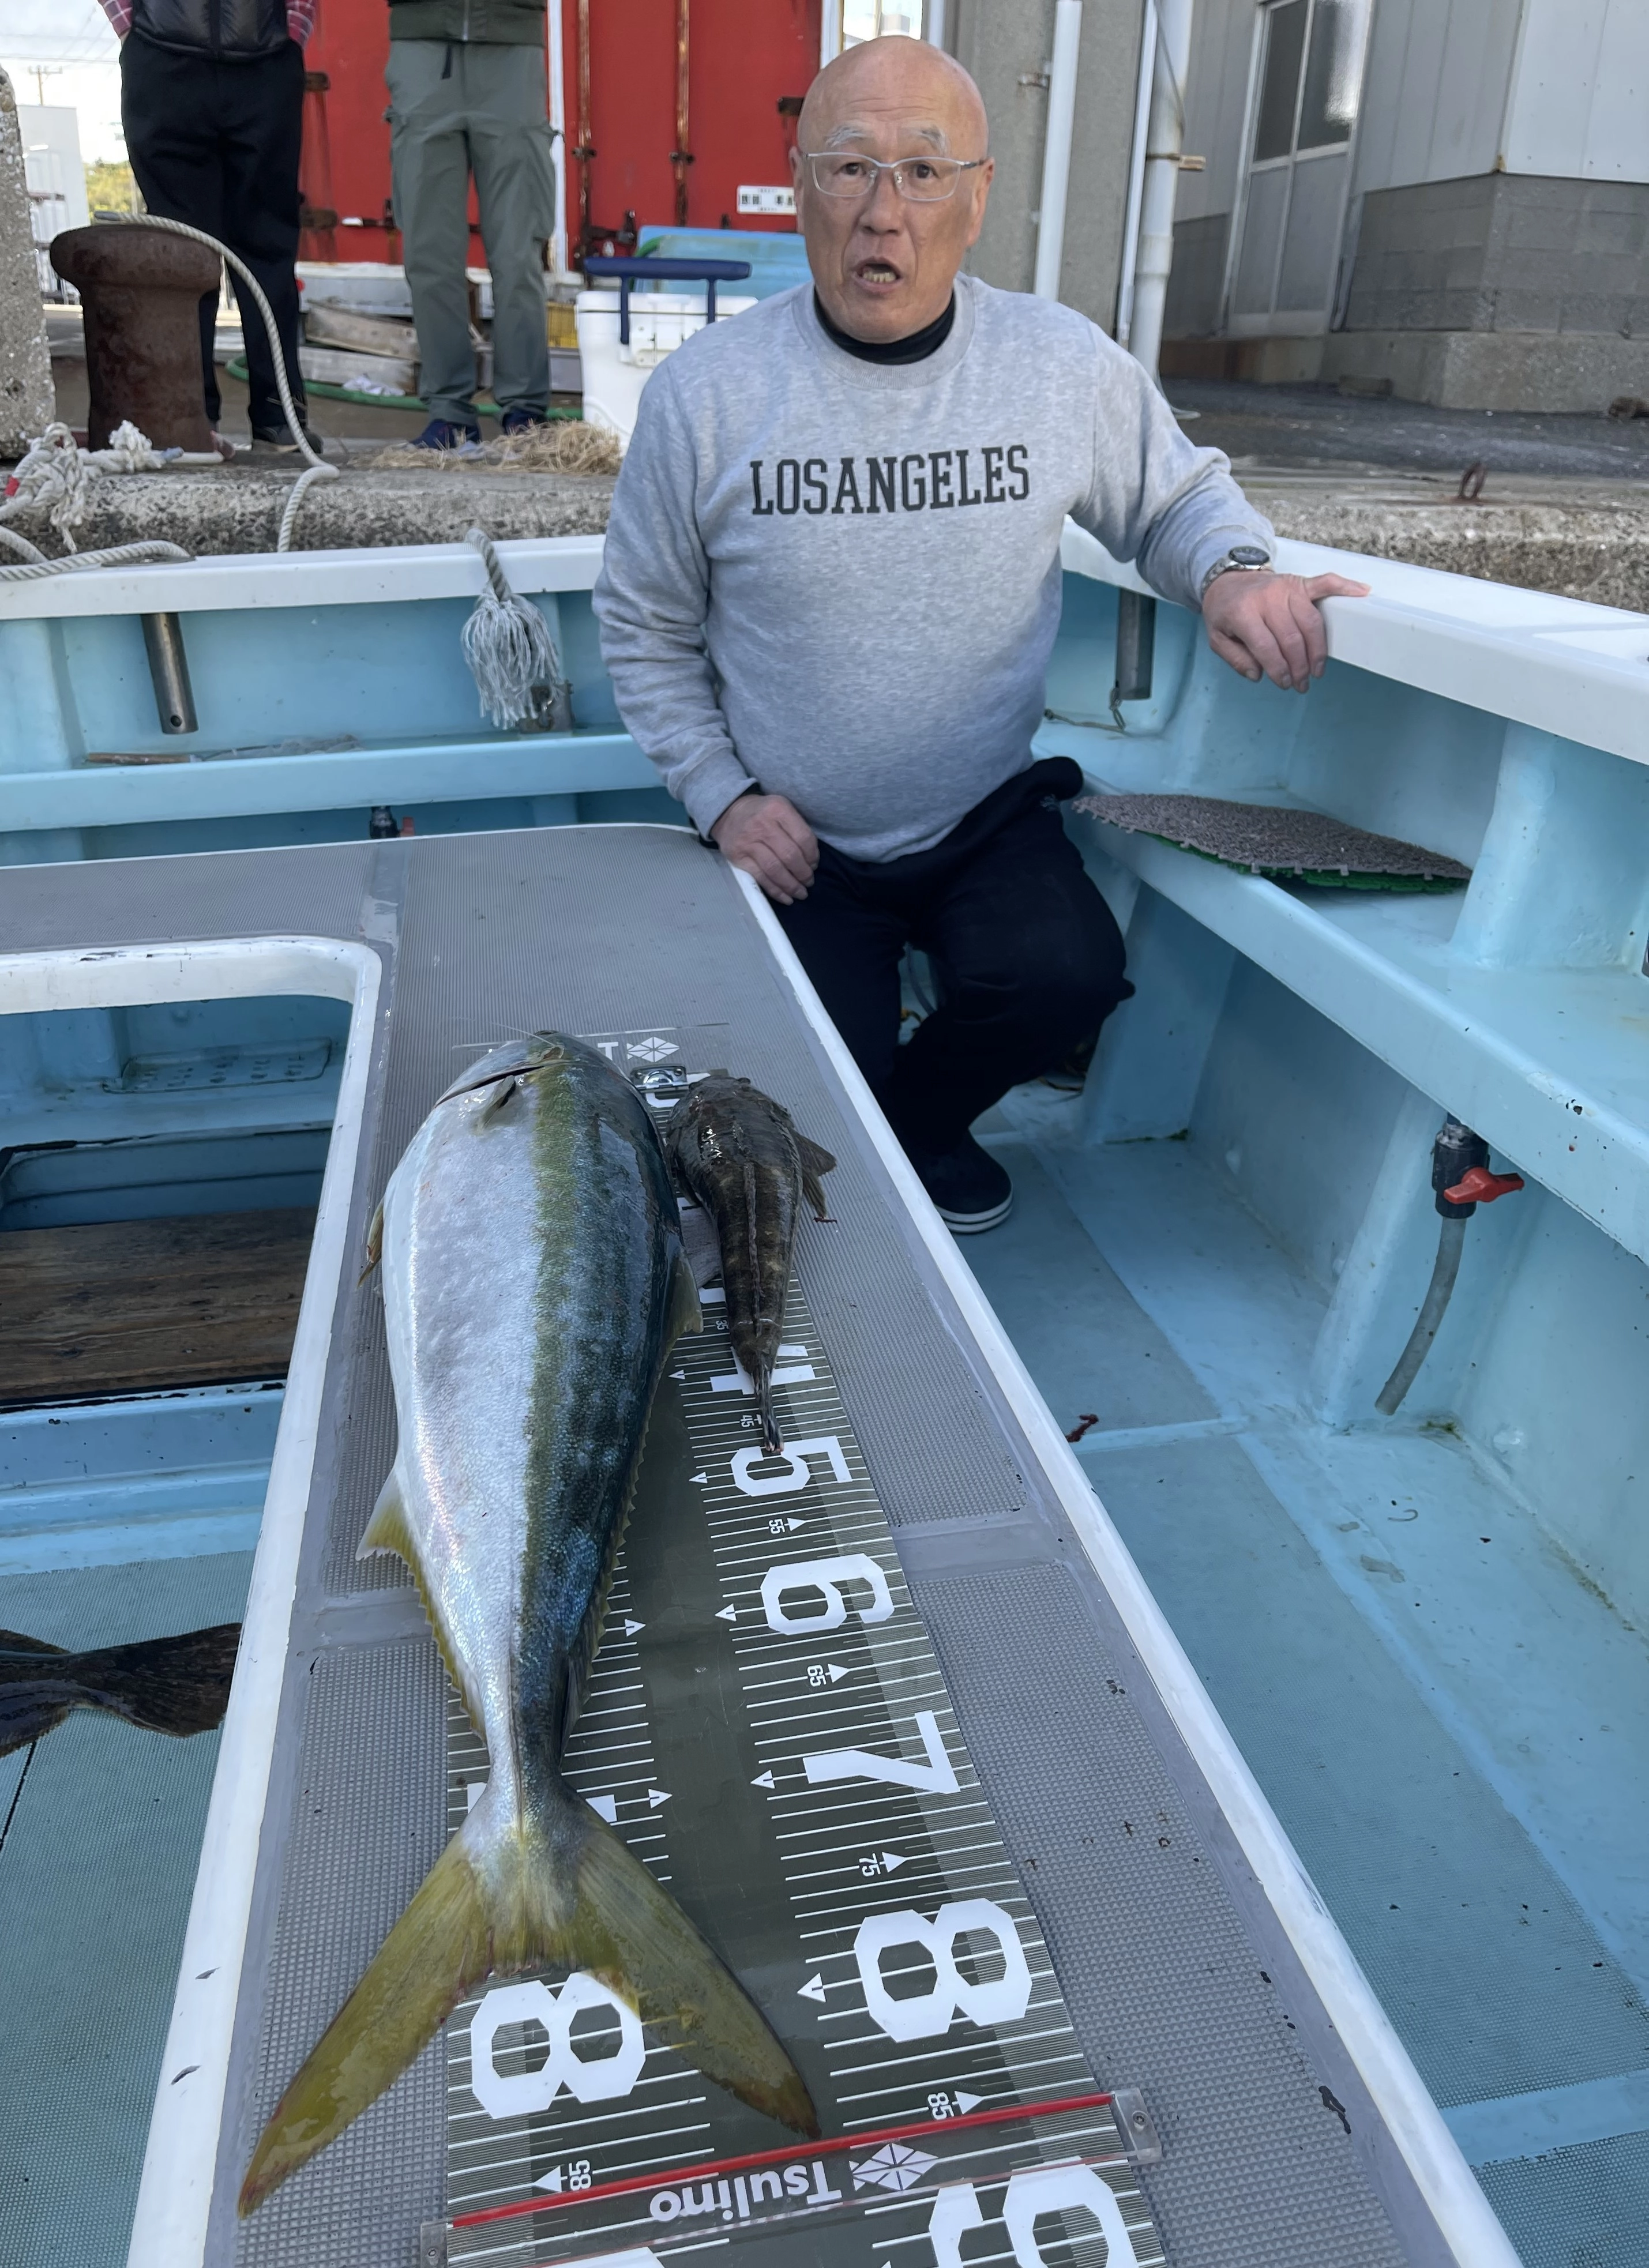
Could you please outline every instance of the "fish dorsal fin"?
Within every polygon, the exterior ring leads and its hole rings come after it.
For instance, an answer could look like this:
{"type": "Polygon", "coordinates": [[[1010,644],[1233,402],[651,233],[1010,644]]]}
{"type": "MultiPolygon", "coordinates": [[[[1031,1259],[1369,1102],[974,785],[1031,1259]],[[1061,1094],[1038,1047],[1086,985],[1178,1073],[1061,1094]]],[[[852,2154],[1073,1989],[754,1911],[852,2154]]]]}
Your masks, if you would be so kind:
{"type": "Polygon", "coordinates": [[[697,1284],[684,1248],[680,1249],[674,1263],[666,1327],[666,1346],[672,1345],[681,1335],[701,1332],[703,1322],[697,1284]]]}

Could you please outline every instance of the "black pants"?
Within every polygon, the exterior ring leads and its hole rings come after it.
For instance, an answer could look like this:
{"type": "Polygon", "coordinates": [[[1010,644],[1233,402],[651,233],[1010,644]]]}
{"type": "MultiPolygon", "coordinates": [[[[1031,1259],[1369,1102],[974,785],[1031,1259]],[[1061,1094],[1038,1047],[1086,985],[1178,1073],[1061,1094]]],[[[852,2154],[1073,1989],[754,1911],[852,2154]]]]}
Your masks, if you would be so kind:
{"type": "Polygon", "coordinates": [[[1016,1084],[1052,1070],[1130,993],[1119,928],[1063,829],[1057,803],[1078,792],[1082,775],[1069,758],[1042,760],[990,794],[931,850],[880,864],[855,860],[825,844],[806,899],[777,911],[788,938],[902,1143],[916,1156],[953,1150],[973,1121],[1016,1084]],[[900,1046],[900,959],[908,943],[930,955],[941,999],[907,1045],[900,1046]]]}
{"type": "MultiPolygon", "coordinates": [[[[295,272],[300,206],[298,178],[304,84],[303,53],[294,41],[270,55],[226,63],[165,48],[134,32],[121,48],[122,117],[134,174],[149,211],[202,229],[229,246],[248,265],[271,304],[283,349],[294,400],[301,415],[305,401],[298,363],[299,305],[295,272]]],[[[285,425],[262,317],[235,276],[250,377],[251,422],[254,429],[281,432],[285,425]]],[[[215,427],[223,408],[213,356],[217,294],[205,295],[200,304],[205,409],[215,427]]]]}

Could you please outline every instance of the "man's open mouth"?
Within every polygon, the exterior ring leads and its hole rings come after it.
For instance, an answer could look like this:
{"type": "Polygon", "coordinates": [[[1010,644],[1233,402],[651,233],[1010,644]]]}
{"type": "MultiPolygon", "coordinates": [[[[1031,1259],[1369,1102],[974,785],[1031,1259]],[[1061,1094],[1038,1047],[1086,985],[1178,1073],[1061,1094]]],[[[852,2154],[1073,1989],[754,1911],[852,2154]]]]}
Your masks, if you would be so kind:
{"type": "Polygon", "coordinates": [[[901,272],[890,262],[880,260],[868,260],[859,263],[854,270],[857,280],[873,285],[894,285],[902,280],[901,272]]]}

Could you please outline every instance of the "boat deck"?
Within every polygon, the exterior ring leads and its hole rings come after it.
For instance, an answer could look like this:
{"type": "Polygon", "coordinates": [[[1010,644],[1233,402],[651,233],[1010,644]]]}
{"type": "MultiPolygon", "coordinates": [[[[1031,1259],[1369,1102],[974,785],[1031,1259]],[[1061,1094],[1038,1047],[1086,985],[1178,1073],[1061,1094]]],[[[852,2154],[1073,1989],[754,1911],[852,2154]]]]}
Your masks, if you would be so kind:
{"type": "Polygon", "coordinates": [[[1085,1146],[1077,1137],[1078,1100],[1042,1086],[1020,1089],[989,1120],[988,1141],[1015,1177],[1016,1211],[1002,1230],[969,1241],[965,1253],[1108,1510],[1299,1852],[1528,2268],[1648,2261],[1649,2102],[1649,1821],[1637,1756],[1649,1728],[1649,1654],[1639,1634],[1564,1555],[1496,1470],[1452,1429],[1336,1432],[1307,1416],[1307,1376],[1329,1293],[1243,1202],[1229,1163],[1198,1138],[1085,1146]]]}
{"type": "MultiPolygon", "coordinates": [[[[979,1779],[1040,1926],[1084,2055],[1099,2085],[1141,2088],[1164,2148],[1139,2181],[1174,2267],[1373,2268],[1448,2257],[1377,2110],[1257,1882],[1217,1789],[1193,1756],[1079,1535],[1045,1442],[1038,1439],[732,876],[680,828],[569,828],[12,871],[0,921],[8,952],[279,934],[365,940],[383,962],[375,1072],[351,1197],[351,1252],[405,1140],[467,1053],[519,1030],[682,1031],[777,1095],[837,1158],[828,1224],[806,1227],[798,1275],[979,1779]]],[[[235,2224],[232,2196],[260,2117],[421,1880],[446,1833],[446,1686],[413,1592],[394,1567],[353,1555],[394,1442],[378,1295],[346,1268],[339,1291],[228,2072],[168,2074],[154,2008],[139,2013],[150,2076],[211,2131],[214,2082],[225,2090],[206,2257],[249,2268],[406,2268],[445,2205],[446,2073],[438,2049],[248,2224],[235,2224]]],[[[1266,1489],[1237,1403],[1211,1383],[1057,1174],[1054,1147],[1035,1131],[1049,1172],[1020,1158],[1021,1207],[1012,1230],[971,1254],[1063,1424],[1098,1404],[1103,1448],[1089,1465],[1152,1581],[1159,1581],[1240,1740],[1269,1756],[1289,1719],[1295,1749],[1272,1796],[1358,1927],[1387,1892],[1439,1901],[1405,1822],[1393,1874],[1374,1867],[1312,1765],[1312,1737],[1369,1743],[1369,1787],[1400,1812],[1422,1755],[1429,1834],[1516,1837],[1529,1902],[1553,1907],[1528,1938],[1525,1970],[1590,1955],[1587,1931],[1526,1836],[1432,1724],[1408,1738],[1380,1645],[1266,1489]],[[1271,1579],[1268,1631],[1305,1615],[1339,1676],[1316,1727],[1232,1591],[1195,1524],[1217,1509],[1271,1579]]],[[[1430,2005],[1443,2099],[1476,2100],[1623,2061],[1615,2041],[1588,2066],[1579,2031],[1602,2031],[1614,1971],[1546,2025],[1546,2062],[1476,2046],[1441,1987],[1448,1959],[1395,1923],[1357,1948],[1374,1970],[1410,1967],[1415,2006],[1430,2005]]],[[[23,2258],[101,2268],[135,2205],[143,2117],[94,2131],[63,2089],[23,2258]],[[57,2246],[94,2151],[104,2220],[57,2246]]],[[[0,1862],[0,1899],[51,1895],[26,1790],[0,1862]]],[[[80,1926],[82,1963],[119,1969],[114,1916],[80,1926]]],[[[69,1784],[85,1725],[55,1735],[35,1765],[69,1784]]],[[[93,1878],[104,1840],[72,1789],[81,1867],[93,1878]]],[[[232,1591],[245,1561],[180,1562],[232,1591]]],[[[174,1752],[197,1775],[210,1759],[203,1742],[174,1752]]],[[[737,1966],[738,1918],[714,1917],[737,1966]]]]}

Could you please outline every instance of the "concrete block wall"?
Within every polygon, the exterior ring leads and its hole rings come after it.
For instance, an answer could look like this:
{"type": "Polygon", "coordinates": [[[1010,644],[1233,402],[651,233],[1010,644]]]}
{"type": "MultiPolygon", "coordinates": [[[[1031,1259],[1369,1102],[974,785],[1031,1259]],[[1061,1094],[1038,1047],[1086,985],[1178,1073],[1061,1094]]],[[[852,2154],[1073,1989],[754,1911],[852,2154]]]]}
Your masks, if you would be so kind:
{"type": "Polygon", "coordinates": [[[1649,338],[1649,184],[1498,173],[1373,191],[1365,197],[1346,327],[1352,330],[1573,332],[1649,338]]]}

